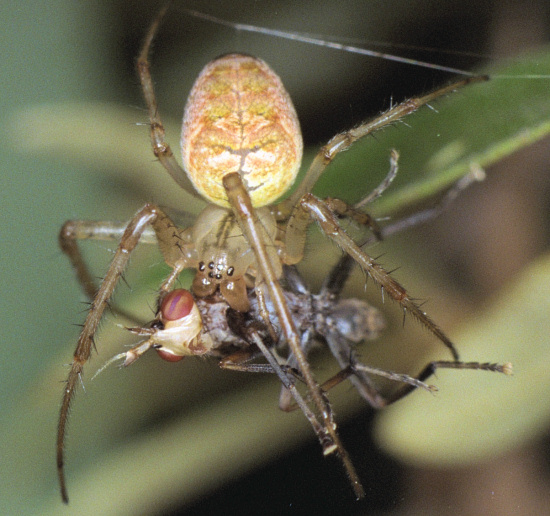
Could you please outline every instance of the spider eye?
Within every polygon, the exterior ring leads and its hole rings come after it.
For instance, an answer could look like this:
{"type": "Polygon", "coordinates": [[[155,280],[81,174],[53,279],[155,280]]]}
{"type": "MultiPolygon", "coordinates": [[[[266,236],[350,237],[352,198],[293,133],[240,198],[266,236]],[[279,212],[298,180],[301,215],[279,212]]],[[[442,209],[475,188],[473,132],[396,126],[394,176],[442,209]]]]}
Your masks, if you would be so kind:
{"type": "Polygon", "coordinates": [[[163,322],[170,321],[175,321],[188,316],[192,309],[194,304],[194,300],[190,292],[184,289],[175,289],[165,296],[161,304],[160,313],[161,311],[161,318],[163,322]]]}

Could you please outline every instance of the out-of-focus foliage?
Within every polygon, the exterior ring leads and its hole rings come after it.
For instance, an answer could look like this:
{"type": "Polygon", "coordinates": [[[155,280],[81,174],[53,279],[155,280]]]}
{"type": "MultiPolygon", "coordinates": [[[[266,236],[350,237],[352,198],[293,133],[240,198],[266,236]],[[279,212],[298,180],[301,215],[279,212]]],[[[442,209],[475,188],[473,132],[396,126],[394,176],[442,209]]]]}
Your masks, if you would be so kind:
{"type": "MultiPolygon", "coordinates": [[[[37,4],[6,6],[4,38],[10,73],[2,75],[10,93],[1,95],[7,117],[2,138],[5,143],[2,254],[3,291],[2,406],[0,437],[3,442],[0,505],[3,513],[60,514],[63,510],[57,489],[54,459],[55,428],[66,364],[70,359],[78,330],[69,326],[83,318],[77,287],[68,265],[55,246],[56,229],[67,218],[126,218],[147,200],[194,211],[151,155],[146,127],[134,125],[147,119],[119,89],[120,69],[106,70],[114,50],[105,42],[123,20],[92,9],[71,10],[69,3],[58,1],[42,12],[37,4]]],[[[143,514],[176,500],[190,500],[312,436],[301,415],[277,412],[277,381],[217,371],[215,364],[197,360],[174,366],[146,356],[126,371],[108,370],[91,383],[91,372],[132,341],[114,318],[107,317],[98,340],[98,352],[84,377],[85,393],[79,391],[69,425],[67,471],[71,508],[81,514],[143,514]]],[[[472,165],[485,166],[548,132],[550,111],[547,81],[501,80],[470,87],[433,104],[438,114],[426,108],[406,120],[409,127],[388,128],[337,159],[318,188],[318,192],[350,198],[374,187],[387,172],[389,150],[395,147],[402,153],[397,181],[373,209],[381,216],[427,197],[450,184],[472,165]]],[[[468,404],[469,413],[487,413],[486,405],[508,404],[516,385],[546,389],[543,375],[524,376],[534,357],[527,352],[535,343],[514,340],[522,349],[468,348],[469,336],[455,334],[466,359],[515,361],[516,376],[510,378],[486,374],[446,372],[433,382],[442,390],[435,396],[417,392],[412,399],[441,406],[449,391],[464,392],[465,385],[477,384],[490,399],[469,395],[485,402],[468,404]],[[447,383],[452,376],[456,386],[447,383]]],[[[127,280],[133,291],[121,286],[117,299],[149,318],[158,271],[144,253],[137,253],[127,280]]],[[[392,357],[393,343],[410,339],[409,320],[404,333],[398,323],[389,337],[379,341],[371,357],[398,371],[427,360],[416,347],[392,357]]],[[[494,447],[529,437],[542,428],[544,401],[542,394],[535,416],[518,418],[509,428],[510,440],[492,441],[494,447]]],[[[550,69],[548,51],[490,73],[547,73],[550,69]]],[[[503,299],[502,310],[526,311],[534,297],[532,291],[518,290],[503,299]]],[[[112,244],[84,245],[99,276],[111,256],[112,244]]],[[[333,395],[339,418],[363,405],[346,389],[333,395]]],[[[534,317],[516,317],[508,331],[531,335],[534,317]]],[[[177,148],[178,121],[165,114],[170,142],[177,148]]],[[[311,248],[310,262],[317,264],[310,277],[325,273],[311,248]]],[[[488,310],[477,328],[491,324],[498,313],[488,310]]],[[[405,285],[418,280],[398,271],[405,285]]],[[[353,295],[363,295],[363,283],[359,284],[353,295]]],[[[143,31],[151,19],[152,13],[139,28],[143,31]]],[[[164,56],[158,44],[155,58],[164,56]]],[[[395,410],[409,404],[405,399],[395,410]]]]}
{"type": "Polygon", "coordinates": [[[415,393],[404,403],[390,407],[379,416],[376,434],[378,442],[392,454],[411,464],[437,466],[461,465],[493,458],[537,437],[547,430],[550,420],[550,382],[548,374],[550,355],[550,254],[538,259],[514,278],[494,296],[488,304],[470,317],[453,331],[455,342],[460,342],[464,360],[495,361],[512,361],[514,368],[514,377],[447,370],[440,370],[433,381],[441,390],[433,397],[419,392],[415,393]]]}

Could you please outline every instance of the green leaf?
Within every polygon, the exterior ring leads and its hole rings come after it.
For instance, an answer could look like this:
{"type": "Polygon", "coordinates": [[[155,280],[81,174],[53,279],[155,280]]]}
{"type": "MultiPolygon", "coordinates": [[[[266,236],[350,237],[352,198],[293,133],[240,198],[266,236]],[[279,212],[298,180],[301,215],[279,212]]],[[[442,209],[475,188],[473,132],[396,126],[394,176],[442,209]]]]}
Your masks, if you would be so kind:
{"type": "Polygon", "coordinates": [[[460,345],[464,360],[489,361],[512,361],[515,373],[512,377],[474,371],[439,370],[435,379],[429,380],[437,385],[439,392],[432,396],[424,392],[414,392],[407,400],[385,409],[380,415],[376,427],[376,439],[386,451],[403,461],[416,466],[459,466],[492,459],[546,433],[550,420],[548,405],[550,398],[550,300],[550,254],[535,261],[501,290],[485,308],[465,320],[452,334],[460,345]]]}
{"type": "Polygon", "coordinates": [[[398,124],[375,133],[375,141],[369,138],[356,144],[352,149],[335,160],[316,188],[316,193],[359,200],[358,191],[363,195],[378,184],[387,171],[390,149],[396,149],[400,154],[400,169],[394,184],[371,208],[376,215],[400,211],[419,204],[448,187],[469,171],[472,166],[486,168],[514,152],[535,142],[550,133],[550,98],[547,79],[520,79],[534,70],[542,74],[550,72],[550,54],[548,50],[529,56],[524,56],[514,63],[492,69],[480,69],[480,73],[496,77],[485,83],[473,84],[431,104],[437,112],[425,108],[401,121],[409,127],[398,124]]]}
{"type": "MultiPolygon", "coordinates": [[[[70,424],[68,460],[69,492],[80,512],[89,504],[90,513],[135,514],[159,499],[159,492],[170,501],[162,485],[187,484],[185,494],[188,501],[220,481],[221,475],[234,477],[252,466],[245,452],[236,455],[235,450],[250,450],[251,433],[260,446],[254,447],[254,464],[258,464],[257,448],[273,456],[275,447],[290,446],[312,434],[299,415],[278,414],[276,407],[276,380],[253,383],[246,375],[217,375],[215,365],[197,361],[173,369],[146,356],[127,371],[105,371],[88,389],[88,394],[77,396],[70,424]],[[201,459],[192,455],[196,429],[205,440],[203,463],[229,464],[235,468],[213,473],[211,468],[193,471],[201,459]],[[140,464],[152,469],[159,464],[154,476],[145,473],[139,482],[131,477],[140,464]],[[214,425],[230,418],[248,431],[228,426],[226,435],[214,425]],[[175,414],[173,421],[150,425],[166,414],[175,414]],[[116,494],[101,498],[111,484],[116,494]],[[274,398],[270,407],[267,392],[274,398]]],[[[386,174],[391,147],[401,151],[400,172],[392,188],[372,207],[376,214],[395,212],[426,200],[468,171],[472,164],[485,167],[550,132],[550,97],[547,81],[496,79],[488,83],[472,86],[433,103],[437,113],[425,108],[405,120],[406,124],[388,128],[358,144],[334,161],[316,188],[316,192],[354,200],[374,188],[386,174]]],[[[148,128],[134,125],[143,116],[135,110],[112,104],[86,103],[37,105],[17,112],[6,124],[10,131],[6,138],[13,147],[87,171],[87,176],[120,186],[135,210],[145,199],[195,212],[200,206],[192,205],[154,159],[148,145],[148,128]]],[[[43,374],[29,377],[27,388],[16,393],[17,408],[5,417],[11,422],[2,431],[3,441],[11,443],[4,459],[10,466],[10,483],[2,494],[7,503],[18,504],[22,487],[38,492],[32,503],[40,506],[40,514],[60,511],[54,466],[53,439],[61,389],[61,364],[66,363],[75,344],[71,340],[50,357],[44,353],[43,374]],[[38,465],[29,472],[28,463],[38,465]]],[[[497,411],[516,397],[518,415],[513,422],[508,409],[510,443],[518,443],[539,431],[544,419],[542,391],[533,390],[536,380],[546,389],[543,372],[545,340],[534,334],[530,315],[537,306],[529,303],[528,289],[520,295],[511,290],[509,299],[517,295],[515,311],[508,307],[508,321],[518,323],[506,338],[517,332],[514,349],[497,351],[490,340],[483,340],[483,350],[470,347],[459,345],[469,359],[514,360],[517,372],[513,378],[477,373],[441,372],[438,377],[456,378],[456,388],[436,381],[441,390],[436,396],[418,392],[389,411],[412,406],[419,397],[440,408],[448,392],[465,393],[465,374],[472,378],[467,384],[485,384],[484,393],[495,391],[495,398],[484,398],[482,408],[495,405],[497,411]],[[538,392],[539,405],[533,418],[525,413],[538,392]],[[519,388],[526,375],[533,375],[524,396],[519,388]],[[530,321],[524,339],[521,333],[523,321],[530,321]]],[[[101,355],[89,369],[103,362],[124,346],[125,331],[115,327],[117,320],[107,319],[99,339],[101,355]]],[[[549,72],[550,53],[543,52],[509,68],[494,70],[494,74],[549,72]]],[[[414,428],[423,409],[411,409],[398,425],[414,428]]],[[[168,141],[178,142],[178,123],[167,123],[168,141]]],[[[360,403],[336,400],[338,416],[360,403]]],[[[548,277],[538,276],[539,284],[530,285],[531,297],[539,285],[548,285],[548,277]]],[[[498,326],[484,331],[479,327],[480,336],[499,335],[498,326]]],[[[382,423],[387,439],[392,435],[390,423],[382,423]]],[[[102,191],[99,187],[89,195],[101,200],[102,191]]],[[[489,325],[495,317],[490,310],[484,314],[489,325]]],[[[181,493],[170,490],[174,498],[181,493]]]]}

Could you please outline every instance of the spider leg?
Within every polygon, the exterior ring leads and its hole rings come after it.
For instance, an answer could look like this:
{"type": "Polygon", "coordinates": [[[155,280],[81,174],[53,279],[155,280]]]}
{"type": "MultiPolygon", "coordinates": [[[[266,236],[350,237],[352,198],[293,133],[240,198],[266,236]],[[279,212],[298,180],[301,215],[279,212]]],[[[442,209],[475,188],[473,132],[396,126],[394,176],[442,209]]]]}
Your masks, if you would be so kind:
{"type": "MultiPolygon", "coordinates": [[[[271,300],[276,310],[284,337],[288,343],[290,349],[296,358],[299,370],[303,376],[313,402],[323,419],[323,427],[332,441],[332,447],[324,447],[324,454],[337,451],[344,465],[357,497],[362,499],[364,491],[351,461],[338,436],[335,423],[332,418],[330,408],[323,393],[310,370],[308,362],[300,344],[300,337],[296,329],[289,309],[285,301],[283,291],[274,270],[274,266],[265,245],[265,241],[261,236],[266,233],[260,228],[248,193],[238,173],[230,173],[223,177],[223,183],[230,203],[236,218],[255,255],[260,276],[264,281],[271,300]]],[[[265,358],[270,360],[271,354],[265,358]]],[[[262,283],[257,288],[263,287],[262,283]]]]}
{"type": "Polygon", "coordinates": [[[335,375],[322,384],[322,389],[326,392],[347,379],[354,380],[362,373],[378,376],[403,384],[400,388],[388,396],[382,396],[378,390],[371,384],[373,391],[366,397],[362,390],[358,390],[371,406],[378,409],[383,408],[401,399],[418,388],[422,388],[430,392],[438,391],[435,387],[424,382],[435,373],[437,369],[481,370],[502,373],[508,375],[512,375],[512,365],[508,363],[501,364],[491,363],[448,361],[433,361],[426,365],[419,375],[415,377],[408,375],[369,366],[348,359],[348,365],[335,375]]]}
{"type": "MultiPolygon", "coordinates": [[[[417,212],[411,215],[392,222],[382,228],[380,238],[370,239],[361,246],[364,247],[370,244],[375,240],[381,240],[412,227],[425,223],[437,217],[446,210],[453,201],[466,189],[474,183],[483,181],[485,178],[485,172],[479,168],[474,166],[469,173],[466,174],[456,181],[437,203],[433,206],[417,212]]],[[[325,280],[321,289],[320,294],[326,295],[330,293],[336,296],[340,295],[348,278],[351,273],[354,262],[350,255],[344,254],[332,269],[325,280]]],[[[287,281],[289,280],[286,271],[292,268],[285,265],[284,268],[287,281]]],[[[390,174],[388,176],[376,190],[379,190],[387,180],[390,174]]],[[[352,208],[358,208],[357,204],[352,208]]],[[[301,280],[297,272],[295,274],[301,280]]],[[[304,290],[308,291],[304,284],[304,290]]],[[[359,202],[363,205],[363,200],[359,202]]]]}
{"type": "Polygon", "coordinates": [[[171,4],[167,4],[159,13],[150,28],[147,34],[141,51],[137,60],[137,70],[148,111],[150,121],[151,133],[151,140],[153,151],[155,155],[163,166],[177,183],[192,197],[190,201],[198,206],[202,199],[196,191],[184,170],[178,163],[174,156],[170,146],[165,139],[165,130],[158,111],[158,107],[152,78],[150,70],[149,55],[151,46],[157,32],[160,24],[168,9],[171,4]]]}
{"type": "MultiPolygon", "coordinates": [[[[447,191],[441,200],[434,206],[397,221],[382,228],[382,237],[385,238],[397,232],[427,221],[436,217],[448,207],[462,191],[475,182],[483,180],[484,174],[477,169],[473,170],[461,178],[447,191]]],[[[343,254],[325,279],[319,293],[319,297],[326,299],[339,297],[352,270],[355,263],[350,254],[343,254]]],[[[341,377],[340,381],[349,377],[352,383],[364,399],[375,408],[381,408],[387,404],[386,399],[381,396],[364,368],[357,366],[352,374],[338,373],[337,377],[341,377]]],[[[338,362],[343,371],[349,370],[350,364],[355,362],[353,343],[327,327],[327,331],[320,331],[327,343],[331,352],[338,362]]],[[[283,269],[286,281],[293,290],[301,294],[309,293],[306,285],[294,266],[283,265],[283,269]]],[[[377,196],[368,195],[365,202],[361,201],[361,206],[377,197],[390,183],[396,170],[397,162],[397,155],[392,152],[390,172],[387,177],[376,190],[377,196]]],[[[280,404],[284,411],[295,408],[287,391],[283,388],[280,398],[280,404]]],[[[287,364],[295,366],[293,355],[290,354],[287,364]]],[[[308,343],[303,342],[302,347],[307,355],[308,343]]],[[[326,381],[322,386],[323,390],[330,389],[326,381]]],[[[310,340],[311,336],[304,333],[302,337],[310,340]]]]}
{"type": "MultiPolygon", "coordinates": [[[[58,240],[60,248],[69,259],[75,271],[78,281],[87,297],[92,301],[97,293],[98,286],[91,275],[78,245],[77,241],[87,239],[101,240],[105,241],[112,240],[120,241],[128,223],[121,223],[106,221],[94,221],[72,220],[66,222],[61,229],[59,235],[58,240]]],[[[135,323],[142,323],[135,316],[123,309],[115,305],[110,305],[110,310],[118,315],[122,316],[135,323]]],[[[151,228],[147,228],[142,235],[140,239],[140,243],[156,244],[156,240],[154,232],[151,228]]]]}
{"type": "MultiPolygon", "coordinates": [[[[359,363],[355,363],[342,369],[333,376],[324,382],[321,386],[324,392],[327,392],[341,383],[349,379],[358,390],[362,397],[374,408],[379,409],[399,399],[413,390],[420,387],[430,392],[437,390],[434,386],[428,385],[419,379],[411,376],[368,366],[359,363]],[[389,401],[381,395],[370,379],[366,383],[362,378],[358,388],[356,384],[363,373],[380,376],[387,379],[403,383],[407,391],[401,396],[389,401]]],[[[287,411],[297,410],[298,406],[294,403],[289,403],[287,411]]]]}
{"type": "Polygon", "coordinates": [[[258,307],[260,315],[266,325],[270,335],[271,339],[275,342],[277,338],[276,333],[269,315],[269,311],[267,306],[267,302],[263,288],[256,288],[255,292],[258,303],[258,307]]]}
{"type": "MultiPolygon", "coordinates": [[[[435,373],[437,369],[483,370],[493,372],[498,372],[508,375],[512,374],[512,363],[497,364],[491,363],[448,361],[432,361],[422,370],[418,376],[412,376],[366,365],[357,361],[353,343],[333,331],[322,333],[330,349],[342,369],[332,377],[325,381],[321,386],[322,392],[327,392],[344,381],[349,379],[360,394],[373,408],[380,409],[401,399],[418,388],[422,388],[430,392],[438,391],[435,387],[424,382],[435,373]],[[383,395],[372,381],[370,377],[374,375],[402,383],[401,387],[389,395],[383,395]]],[[[280,404],[284,403],[283,410],[290,411],[298,408],[284,389],[281,393],[280,404]]],[[[292,365],[292,361],[288,360],[287,365],[292,365]]]]}
{"type": "MultiPolygon", "coordinates": [[[[365,247],[376,240],[382,240],[397,233],[429,221],[437,217],[447,209],[452,202],[466,189],[474,183],[483,181],[485,177],[484,171],[478,167],[473,166],[470,172],[458,179],[437,202],[434,206],[424,209],[406,217],[394,221],[380,229],[380,235],[366,241],[361,247],[365,247]]],[[[355,263],[349,255],[344,254],[331,270],[325,279],[320,291],[320,295],[327,295],[331,294],[338,297],[341,293],[355,263]]],[[[396,171],[398,155],[392,150],[390,172],[380,185],[370,194],[351,208],[354,210],[375,199],[388,187],[392,180],[396,171]]],[[[293,266],[283,265],[285,278],[293,290],[300,293],[308,292],[307,288],[301,277],[293,266]]],[[[339,211],[338,215],[347,215],[339,211]]],[[[368,215],[361,211],[360,215],[368,215]]],[[[361,223],[361,220],[355,220],[361,223]]]]}
{"type": "MultiPolygon", "coordinates": [[[[342,371],[334,377],[339,378],[333,386],[329,379],[322,386],[323,390],[327,391],[335,385],[349,377],[350,381],[364,399],[373,407],[378,407],[382,405],[383,399],[368,375],[364,371],[354,370],[352,374],[342,373],[350,368],[350,364],[355,363],[355,346],[357,342],[346,337],[338,332],[333,326],[334,322],[330,323],[325,322],[324,327],[319,328],[318,332],[322,335],[332,354],[336,359],[342,371]]],[[[344,254],[333,268],[325,280],[317,297],[326,301],[332,300],[333,311],[328,316],[333,320],[340,320],[349,319],[349,308],[342,312],[342,305],[337,300],[350,274],[355,262],[348,254],[344,254]],[[341,307],[338,311],[334,312],[337,307],[341,307]]],[[[366,332],[367,326],[362,325],[360,333],[363,340],[377,337],[381,329],[379,320],[375,317],[375,321],[369,322],[368,329],[372,330],[370,334],[366,332]]],[[[350,302],[354,300],[346,300],[350,302]]]]}
{"type": "MultiPolygon", "coordinates": [[[[233,371],[255,373],[275,373],[275,372],[272,366],[268,364],[248,363],[257,358],[258,354],[248,350],[244,351],[241,350],[221,359],[219,363],[220,368],[233,371]]],[[[282,365],[280,369],[284,372],[282,365]]]]}
{"type": "MultiPolygon", "coordinates": [[[[355,363],[355,343],[332,329],[330,322],[317,330],[324,338],[332,354],[336,359],[342,370],[332,378],[323,383],[321,387],[325,392],[348,378],[360,394],[373,408],[381,408],[384,404],[384,399],[380,394],[366,372],[357,368],[352,370],[350,364],[355,363]]],[[[331,270],[324,282],[317,297],[327,303],[331,300],[331,306],[335,304],[351,272],[355,262],[348,254],[344,254],[331,270]]],[[[297,270],[292,266],[284,266],[285,278],[288,283],[294,286],[294,291],[299,289],[293,285],[299,285],[300,293],[304,294],[309,292],[297,270]]],[[[288,391],[283,388],[280,397],[280,405],[283,410],[293,410],[297,407],[292,404],[288,391]]],[[[308,353],[312,336],[311,331],[307,331],[302,334],[302,349],[308,353]]],[[[288,358],[287,365],[295,367],[295,359],[291,352],[288,358]]],[[[346,316],[340,312],[336,314],[332,313],[330,318],[342,318],[346,316]]],[[[378,334],[377,330],[370,338],[375,338],[378,334]]],[[[364,338],[369,338],[366,334],[362,333],[364,338]]]]}
{"type": "Polygon", "coordinates": [[[381,229],[375,219],[367,213],[349,205],[343,200],[330,197],[324,199],[324,201],[331,211],[340,217],[346,217],[356,222],[358,224],[370,228],[372,232],[377,240],[382,240],[382,234],[381,229]]]}
{"type": "MultiPolygon", "coordinates": [[[[222,359],[219,364],[221,368],[237,371],[257,373],[276,373],[283,385],[282,392],[287,393],[288,401],[290,406],[290,399],[294,397],[293,409],[300,408],[312,426],[320,442],[325,454],[332,453],[335,445],[330,435],[311,410],[300,393],[295,386],[293,379],[304,380],[296,368],[287,364],[280,364],[272,351],[266,344],[256,328],[243,325],[241,321],[243,314],[231,309],[228,312],[228,324],[232,330],[252,346],[246,350],[240,350],[222,359]],[[267,360],[269,364],[250,364],[249,362],[258,357],[258,350],[267,360]]],[[[328,399],[325,398],[329,410],[329,414],[332,420],[332,412],[328,399]]]]}
{"type": "Polygon", "coordinates": [[[337,335],[333,332],[329,332],[324,336],[331,352],[342,369],[334,378],[339,379],[333,384],[330,379],[322,385],[324,390],[328,390],[345,379],[349,378],[352,384],[363,398],[374,408],[379,408],[383,406],[383,399],[370,378],[364,371],[358,369],[352,370],[350,364],[355,363],[355,351],[351,343],[347,340],[337,335]]]}
{"type": "MultiPolygon", "coordinates": [[[[272,365],[272,361],[267,364],[250,363],[261,356],[265,358],[265,353],[256,349],[240,350],[222,358],[219,363],[219,367],[223,369],[240,372],[277,374],[281,380],[286,384],[293,383],[289,378],[296,378],[298,374],[297,370],[285,364],[280,364],[271,350],[265,343],[264,340],[257,330],[251,329],[247,334],[246,340],[255,348],[259,339],[263,344],[262,348],[268,351],[271,356],[275,359],[277,365],[272,365]]],[[[316,420],[315,416],[312,417],[316,420]]]]}
{"type": "MultiPolygon", "coordinates": [[[[355,352],[354,348],[357,341],[345,337],[334,326],[336,320],[341,321],[346,318],[354,320],[357,315],[354,311],[350,314],[349,308],[338,302],[338,298],[352,269],[354,262],[350,256],[345,253],[332,269],[323,284],[317,298],[317,306],[325,306],[330,307],[315,328],[316,333],[323,337],[333,355],[337,360],[342,370],[349,368],[351,362],[355,362],[355,352]]],[[[383,401],[368,375],[361,371],[355,371],[354,374],[347,374],[341,381],[349,377],[351,382],[364,398],[374,407],[378,407],[383,401]]],[[[293,266],[284,266],[285,280],[297,291],[303,295],[311,295],[298,272],[293,266]]],[[[381,329],[378,317],[373,320],[369,319],[369,324],[365,326],[366,320],[362,319],[362,323],[357,330],[362,340],[377,337],[381,329]],[[370,334],[364,330],[371,329],[370,334]]],[[[288,392],[283,388],[281,392],[279,402],[281,409],[286,411],[294,410],[295,406],[291,402],[291,398],[288,392]]],[[[313,329],[308,329],[302,333],[301,346],[307,356],[309,352],[313,338],[313,329]]],[[[286,364],[296,368],[296,361],[293,354],[290,352],[286,364]]],[[[322,385],[323,392],[332,387],[326,383],[322,385]]],[[[364,314],[364,309],[360,312],[364,314]]]]}
{"type": "Polygon", "coordinates": [[[351,462],[351,461],[336,432],[336,424],[334,420],[331,407],[326,397],[321,390],[321,394],[325,404],[323,415],[323,426],[318,422],[317,418],[296,388],[294,383],[284,371],[293,369],[289,367],[282,367],[257,333],[253,332],[251,336],[253,342],[260,350],[264,355],[273,369],[280,379],[285,390],[291,393],[297,405],[302,411],[310,423],[316,434],[322,447],[324,455],[329,455],[337,450],[351,481],[357,497],[360,498],[364,497],[364,491],[351,462]]]}
{"type": "MultiPolygon", "coordinates": [[[[70,222],[65,224],[60,234],[60,243],[63,250],[69,257],[85,290],[93,299],[79,338],[64,390],[59,419],[57,439],[57,466],[62,498],[68,504],[68,498],[63,469],[64,462],[63,455],[67,422],[70,405],[85,364],[90,357],[96,332],[104,311],[117,284],[127,265],[131,253],[142,238],[150,243],[152,236],[149,226],[153,226],[159,244],[168,242],[172,237],[170,231],[174,226],[159,208],[151,204],[147,204],[133,216],[122,233],[118,247],[106,274],[97,291],[76,242],[76,238],[82,237],[95,238],[111,238],[120,233],[121,227],[117,225],[100,225],[83,222],[70,222]]],[[[176,263],[168,251],[163,250],[166,261],[175,270],[161,286],[161,292],[167,292],[178,275],[186,264],[180,253],[180,261],[176,263]]]]}
{"type": "MultiPolygon", "coordinates": [[[[63,225],[60,231],[58,239],[59,245],[64,254],[68,257],[76,273],[77,279],[86,295],[91,299],[95,297],[97,290],[97,286],[88,269],[77,242],[79,240],[90,239],[107,241],[110,240],[120,240],[128,224],[106,221],[95,221],[69,220],[63,225]]],[[[141,234],[140,243],[156,244],[156,240],[152,229],[148,228],[141,234]]]]}
{"type": "MultiPolygon", "coordinates": [[[[279,398],[279,408],[286,412],[293,411],[296,407],[292,402],[293,395],[285,385],[282,386],[279,398]]],[[[307,356],[313,337],[311,330],[307,329],[302,334],[300,338],[300,345],[305,355],[307,356]]],[[[289,351],[285,366],[294,369],[298,368],[298,362],[293,352],[289,351]]]]}
{"type": "MultiPolygon", "coordinates": [[[[326,145],[321,148],[311,164],[304,178],[290,197],[281,203],[281,211],[290,211],[306,193],[311,191],[314,185],[322,173],[335,157],[339,153],[346,150],[356,141],[379,129],[395,122],[407,115],[412,113],[422,106],[427,104],[437,98],[472,83],[489,80],[488,76],[479,76],[467,78],[441,88],[421,97],[412,98],[401,103],[375,118],[357,127],[339,134],[332,138],[326,145]]],[[[360,205],[365,204],[360,201],[360,205]]]]}
{"type": "Polygon", "coordinates": [[[453,343],[445,334],[410,297],[405,288],[398,283],[384,268],[375,261],[352,240],[339,225],[337,218],[322,200],[308,193],[301,199],[287,225],[286,238],[286,248],[287,256],[283,259],[287,263],[296,263],[300,261],[303,255],[305,242],[305,233],[310,217],[317,222],[325,234],[341,247],[345,253],[350,255],[357,264],[394,300],[399,303],[405,313],[410,313],[445,345],[451,352],[455,360],[459,359],[458,353],[453,343]]]}

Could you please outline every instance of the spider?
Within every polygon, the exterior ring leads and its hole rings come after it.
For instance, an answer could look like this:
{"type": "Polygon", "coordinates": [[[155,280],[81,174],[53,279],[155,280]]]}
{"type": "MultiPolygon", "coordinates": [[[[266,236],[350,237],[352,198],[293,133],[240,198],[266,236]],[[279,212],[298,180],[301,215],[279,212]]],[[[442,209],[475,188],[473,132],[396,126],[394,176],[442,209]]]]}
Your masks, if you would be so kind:
{"type": "MultiPolygon", "coordinates": [[[[237,371],[257,373],[277,373],[283,384],[279,407],[287,412],[301,407],[307,417],[312,417],[305,401],[295,387],[295,380],[302,380],[291,352],[279,366],[280,358],[267,364],[255,361],[270,356],[269,348],[285,354],[280,337],[281,329],[272,303],[268,299],[270,322],[275,330],[275,335],[271,334],[260,313],[258,299],[253,288],[248,291],[250,306],[249,312],[245,313],[232,309],[219,292],[203,297],[193,296],[187,289],[177,288],[164,297],[154,319],[142,327],[126,328],[131,332],[146,339],[130,349],[111,358],[96,372],[95,377],[111,364],[123,359],[122,367],[129,366],[152,348],[164,359],[173,363],[192,355],[217,357],[221,368],[237,371]]],[[[296,329],[301,334],[301,347],[307,356],[318,342],[327,344],[342,369],[320,386],[324,392],[349,379],[362,397],[374,408],[382,408],[401,399],[419,387],[431,392],[436,391],[437,387],[424,383],[438,368],[472,369],[506,373],[511,372],[511,364],[446,361],[429,362],[416,377],[365,365],[359,362],[355,348],[357,344],[377,338],[386,326],[380,310],[359,299],[340,299],[341,293],[352,269],[353,261],[345,254],[335,265],[325,279],[318,294],[312,294],[294,266],[283,266],[285,303],[289,306],[296,329]],[[372,380],[373,375],[402,384],[390,394],[383,394],[372,380]]],[[[473,178],[470,173],[459,181],[436,207],[420,212],[384,227],[381,232],[384,237],[431,218],[438,214],[447,203],[472,182],[473,178]]]]}
{"type": "MultiPolygon", "coordinates": [[[[122,367],[129,366],[151,349],[155,349],[160,357],[170,362],[176,362],[187,356],[204,355],[219,357],[221,368],[250,372],[283,372],[283,394],[289,386],[294,391],[293,386],[286,380],[287,373],[301,380],[301,373],[292,365],[290,356],[282,367],[251,362],[266,355],[265,349],[279,346],[284,343],[280,340],[281,330],[273,304],[268,300],[267,304],[271,329],[268,328],[260,312],[259,301],[254,289],[248,290],[250,310],[244,313],[231,308],[219,291],[206,297],[197,297],[184,288],[176,288],[164,297],[153,320],[142,327],[127,328],[133,333],[147,338],[136,346],[111,358],[95,374],[100,373],[113,362],[123,359],[122,367]]],[[[301,346],[307,356],[313,345],[313,337],[320,337],[326,340],[335,356],[342,357],[345,369],[327,382],[331,387],[355,374],[362,382],[361,373],[368,372],[429,389],[424,383],[406,375],[400,375],[356,364],[353,348],[356,343],[377,338],[386,325],[379,310],[358,299],[340,299],[339,295],[351,269],[351,262],[343,257],[332,270],[318,294],[311,293],[295,267],[284,266],[284,279],[288,286],[283,292],[286,303],[291,311],[293,323],[301,336],[301,346]]],[[[284,410],[292,410],[291,400],[282,395],[280,407],[284,410]]]]}
{"type": "MultiPolygon", "coordinates": [[[[283,382],[279,408],[286,411],[296,409],[288,395],[290,386],[296,398],[293,384],[288,382],[287,373],[301,380],[300,372],[296,368],[294,356],[290,353],[282,365],[250,363],[258,357],[266,357],[266,348],[281,345],[281,330],[272,302],[267,303],[270,319],[276,334],[271,334],[261,315],[258,299],[253,289],[249,291],[250,311],[245,313],[233,310],[218,292],[204,298],[194,296],[187,289],[177,288],[164,297],[154,320],[142,327],[127,328],[130,332],[147,338],[134,347],[111,358],[96,373],[94,377],[114,362],[123,359],[122,367],[129,366],[151,349],[155,349],[161,358],[174,363],[187,356],[204,355],[219,357],[221,368],[247,372],[278,373],[283,382]]],[[[439,368],[472,369],[510,373],[511,364],[447,361],[434,361],[427,364],[419,375],[415,377],[364,365],[358,361],[355,350],[356,344],[377,338],[386,326],[380,310],[357,298],[339,299],[353,265],[352,260],[346,254],[335,265],[325,280],[318,294],[312,294],[295,267],[284,266],[283,274],[287,287],[283,290],[285,301],[289,307],[295,327],[300,334],[302,349],[307,356],[320,338],[326,343],[342,369],[322,385],[324,392],[349,378],[362,397],[374,408],[381,408],[401,399],[418,387],[433,391],[438,389],[423,382],[439,368]],[[382,395],[369,378],[372,374],[403,383],[402,387],[388,396],[382,395]]]]}
{"type": "MultiPolygon", "coordinates": [[[[191,227],[179,228],[156,204],[146,204],[124,225],[106,222],[68,221],[61,230],[59,238],[61,248],[71,261],[79,281],[92,302],[77,343],[61,404],[57,441],[57,466],[63,501],[68,502],[63,469],[63,454],[67,416],[83,367],[90,357],[99,322],[133,250],[139,242],[157,244],[171,272],[159,288],[158,306],[160,314],[181,272],[189,267],[197,271],[191,287],[195,296],[205,298],[218,292],[233,310],[243,313],[250,311],[249,288],[254,288],[259,314],[270,334],[275,335],[269,306],[276,315],[283,340],[288,346],[292,364],[305,384],[312,411],[259,337],[255,343],[308,418],[321,443],[325,455],[335,453],[340,457],[358,499],[365,495],[350,458],[340,440],[326,395],[311,373],[301,341],[302,335],[297,328],[280,283],[284,267],[299,263],[303,259],[307,227],[314,222],[395,301],[447,346],[458,365],[459,356],[453,343],[413,300],[405,290],[342,229],[339,219],[348,218],[381,234],[377,224],[362,209],[389,185],[390,180],[353,206],[334,198],[319,199],[310,192],[318,178],[335,157],[359,139],[401,118],[438,97],[470,83],[488,79],[484,77],[469,77],[424,96],[403,102],[373,120],[335,136],[320,149],[301,182],[286,200],[275,202],[292,187],[301,163],[303,145],[298,120],[290,98],[277,75],[262,60],[243,54],[227,54],[207,64],[195,82],[185,108],[182,133],[182,153],[184,168],[179,165],[167,143],[154,92],[149,62],[150,47],[166,10],[167,5],[152,23],[137,61],[138,73],[149,114],[153,152],[178,185],[195,197],[201,197],[208,203],[191,227]],[[80,252],[77,241],[89,238],[120,241],[106,274],[97,289],[80,252]]],[[[397,153],[392,153],[389,179],[397,171],[397,153]]],[[[166,349],[165,359],[174,350],[166,349]]]]}

